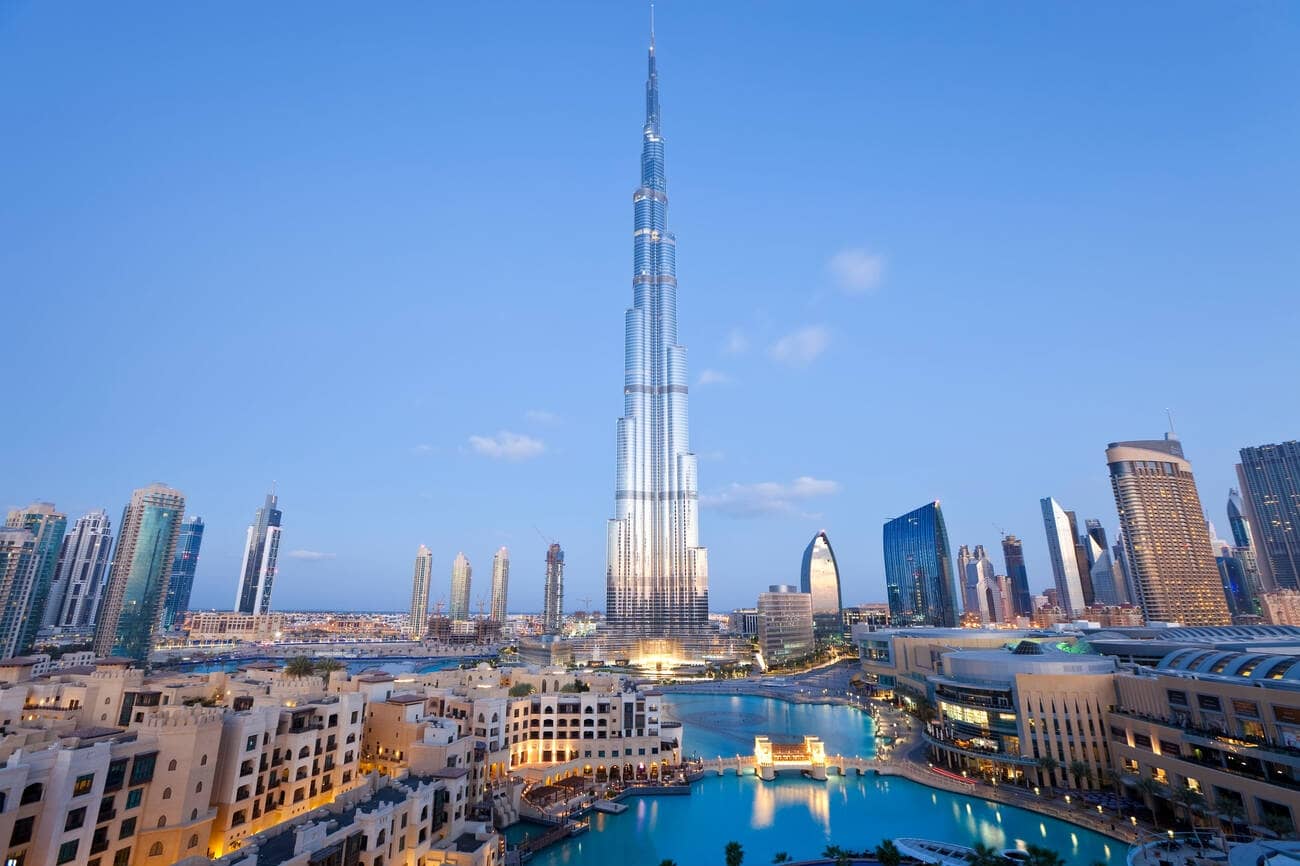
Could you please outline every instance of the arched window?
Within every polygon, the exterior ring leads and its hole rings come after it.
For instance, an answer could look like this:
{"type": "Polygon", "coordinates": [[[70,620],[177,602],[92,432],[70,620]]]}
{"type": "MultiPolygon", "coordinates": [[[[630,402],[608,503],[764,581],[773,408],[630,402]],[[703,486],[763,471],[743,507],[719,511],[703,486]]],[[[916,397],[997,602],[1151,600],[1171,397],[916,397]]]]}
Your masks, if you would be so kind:
{"type": "Polygon", "coordinates": [[[189,839],[187,845],[187,849],[191,849],[197,847],[198,843],[198,838],[197,834],[193,834],[189,839]]]}
{"type": "Polygon", "coordinates": [[[157,828],[162,828],[166,826],[166,816],[160,816],[157,823],[157,828]]]}
{"type": "Polygon", "coordinates": [[[177,768],[178,764],[176,759],[171,759],[168,765],[168,771],[172,771],[174,772],[177,768]]]}
{"type": "Polygon", "coordinates": [[[172,798],[172,789],[169,787],[165,787],[162,794],[162,799],[166,800],[172,798]]]}
{"type": "Polygon", "coordinates": [[[201,779],[196,785],[195,792],[198,793],[202,792],[203,788],[203,783],[201,779]]]}
{"type": "Polygon", "coordinates": [[[384,829],[380,829],[376,839],[377,846],[381,846],[385,843],[386,839],[386,832],[384,829]]]}
{"type": "Polygon", "coordinates": [[[191,816],[191,820],[197,820],[198,814],[198,809],[192,809],[191,816]]]}
{"type": "Polygon", "coordinates": [[[491,720],[494,723],[499,721],[499,717],[497,713],[494,712],[492,715],[491,720]]]}
{"type": "Polygon", "coordinates": [[[20,805],[24,805],[41,801],[43,795],[43,785],[39,783],[34,783],[25,787],[20,798],[20,805]]]}
{"type": "Polygon", "coordinates": [[[156,842],[149,848],[149,856],[159,856],[163,854],[163,844],[160,842],[156,842]]]}
{"type": "Polygon", "coordinates": [[[485,719],[484,714],[480,712],[477,719],[479,723],[484,723],[485,719]]]}
{"type": "Polygon", "coordinates": [[[201,758],[200,765],[205,766],[208,762],[208,757],[205,753],[201,758]]]}
{"type": "Polygon", "coordinates": [[[310,756],[310,748],[307,746],[303,746],[298,755],[299,758],[305,758],[310,756]]]}

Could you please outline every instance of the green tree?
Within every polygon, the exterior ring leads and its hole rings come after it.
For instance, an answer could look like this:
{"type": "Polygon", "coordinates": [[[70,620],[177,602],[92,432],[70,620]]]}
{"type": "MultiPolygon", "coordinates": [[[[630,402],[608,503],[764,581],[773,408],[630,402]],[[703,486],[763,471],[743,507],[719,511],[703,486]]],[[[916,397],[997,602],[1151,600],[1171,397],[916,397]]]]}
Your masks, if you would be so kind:
{"type": "Polygon", "coordinates": [[[1056,852],[1050,849],[1035,845],[1029,845],[1025,848],[1027,857],[1024,862],[1029,866],[1065,866],[1065,860],[1056,852]]]}
{"type": "Polygon", "coordinates": [[[892,839],[884,839],[876,848],[874,853],[876,858],[882,866],[900,866],[902,858],[901,852],[897,848],[892,839]]]}
{"type": "Polygon", "coordinates": [[[1228,821],[1232,832],[1236,832],[1240,824],[1244,821],[1246,814],[1244,806],[1240,799],[1230,796],[1220,796],[1216,803],[1218,810],[1228,821]]]}
{"type": "Polygon", "coordinates": [[[331,673],[345,668],[345,664],[337,659],[331,658],[322,658],[315,661],[313,667],[313,672],[318,675],[328,684],[329,678],[331,673]]]}
{"type": "Polygon", "coordinates": [[[676,862],[671,859],[664,859],[660,862],[659,866],[677,866],[676,862]]]}
{"type": "Polygon", "coordinates": [[[969,860],[970,866],[1006,866],[1006,862],[999,852],[995,849],[988,845],[981,842],[974,845],[974,854],[973,858],[969,860]]]}
{"type": "Polygon", "coordinates": [[[1069,773],[1073,778],[1075,787],[1081,789],[1086,787],[1091,778],[1091,768],[1085,761],[1079,760],[1074,760],[1069,763],[1069,773]]]}
{"type": "Polygon", "coordinates": [[[744,854],[742,845],[738,842],[733,840],[726,843],[724,853],[726,866],[741,866],[744,859],[744,854]]]}
{"type": "Polygon", "coordinates": [[[1050,755],[1044,755],[1038,759],[1037,766],[1040,772],[1040,783],[1045,787],[1050,787],[1053,783],[1053,778],[1052,774],[1059,768],[1060,764],[1055,758],[1050,755]]]}
{"type": "Polygon", "coordinates": [[[1183,786],[1174,790],[1172,794],[1172,800],[1176,807],[1182,807],[1189,823],[1195,828],[1195,810],[1203,807],[1205,800],[1204,795],[1184,784],[1183,786]]]}
{"type": "Polygon", "coordinates": [[[786,852],[782,851],[775,854],[772,860],[773,864],[779,864],[791,862],[791,856],[786,852]]]}
{"type": "Polygon", "coordinates": [[[313,659],[307,656],[297,656],[288,660],[284,668],[284,672],[287,676],[299,678],[312,676],[315,672],[315,663],[313,659]]]}
{"type": "Polygon", "coordinates": [[[534,691],[534,687],[529,683],[518,683],[510,687],[508,694],[512,697],[526,697],[534,691]]]}
{"type": "Polygon", "coordinates": [[[1155,806],[1157,800],[1164,787],[1157,781],[1149,777],[1140,777],[1134,785],[1135,790],[1142,795],[1145,802],[1152,812],[1153,823],[1159,830],[1158,818],[1155,806]]]}
{"type": "Polygon", "coordinates": [[[1273,832],[1281,838],[1286,838],[1294,833],[1294,825],[1289,817],[1274,812],[1270,812],[1264,816],[1264,826],[1269,830],[1273,832]]]}

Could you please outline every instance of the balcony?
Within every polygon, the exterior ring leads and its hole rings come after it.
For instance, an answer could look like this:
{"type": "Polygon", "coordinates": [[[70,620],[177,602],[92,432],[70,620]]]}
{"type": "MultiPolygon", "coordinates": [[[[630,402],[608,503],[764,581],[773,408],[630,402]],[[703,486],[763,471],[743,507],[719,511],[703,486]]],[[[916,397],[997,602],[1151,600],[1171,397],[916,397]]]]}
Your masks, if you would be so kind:
{"type": "Polygon", "coordinates": [[[1037,762],[1033,757],[1014,754],[1006,752],[978,748],[966,741],[959,741],[940,738],[928,732],[923,732],[923,738],[929,744],[974,758],[992,760],[1000,763],[1024,766],[1034,766],[1037,762]]]}

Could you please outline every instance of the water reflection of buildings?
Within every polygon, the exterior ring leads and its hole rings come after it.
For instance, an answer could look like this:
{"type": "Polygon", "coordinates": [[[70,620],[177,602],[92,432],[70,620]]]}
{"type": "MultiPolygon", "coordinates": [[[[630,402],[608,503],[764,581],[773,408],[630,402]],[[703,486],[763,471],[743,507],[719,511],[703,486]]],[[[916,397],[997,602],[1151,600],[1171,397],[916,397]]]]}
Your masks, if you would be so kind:
{"type": "Polygon", "coordinates": [[[830,800],[828,787],[823,783],[812,784],[800,779],[789,782],[759,784],[755,786],[753,806],[750,825],[752,829],[763,829],[773,825],[775,814],[778,809],[803,806],[814,821],[826,832],[830,832],[830,800]]]}

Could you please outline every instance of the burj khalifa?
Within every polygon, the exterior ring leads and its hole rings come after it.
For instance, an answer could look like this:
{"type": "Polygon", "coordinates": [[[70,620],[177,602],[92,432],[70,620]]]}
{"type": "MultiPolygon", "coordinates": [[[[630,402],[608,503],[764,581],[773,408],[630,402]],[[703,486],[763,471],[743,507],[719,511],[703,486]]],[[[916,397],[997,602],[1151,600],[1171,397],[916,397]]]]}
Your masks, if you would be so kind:
{"type": "Polygon", "coordinates": [[[617,425],[615,516],[608,521],[606,627],[611,636],[657,639],[698,637],[708,630],[708,551],[699,543],[697,458],[689,447],[687,356],[678,339],[676,241],[668,226],[664,150],[653,30],[651,26],[639,186],[634,193],[632,305],[625,313],[624,411],[617,425]]]}

